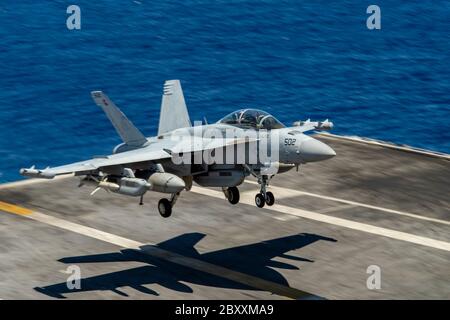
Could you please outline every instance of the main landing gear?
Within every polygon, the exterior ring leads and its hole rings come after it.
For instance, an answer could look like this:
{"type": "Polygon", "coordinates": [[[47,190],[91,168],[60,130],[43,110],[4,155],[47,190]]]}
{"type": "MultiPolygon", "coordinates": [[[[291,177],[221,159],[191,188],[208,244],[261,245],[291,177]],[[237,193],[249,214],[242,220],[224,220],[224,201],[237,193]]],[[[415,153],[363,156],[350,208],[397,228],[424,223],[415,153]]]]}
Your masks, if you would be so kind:
{"type": "MultiPolygon", "coordinates": [[[[159,200],[158,205],[158,210],[161,216],[165,218],[166,218],[170,217],[172,213],[172,209],[175,204],[177,199],[180,194],[181,193],[174,193],[173,195],[172,193],[170,200],[165,198],[159,200]]],[[[143,205],[143,195],[141,195],[139,205],[143,205]]]]}
{"type": "Polygon", "coordinates": [[[268,176],[264,175],[259,177],[258,178],[258,182],[261,186],[260,191],[260,193],[256,194],[255,199],[255,203],[257,207],[262,208],[266,203],[268,206],[272,206],[275,202],[275,199],[273,193],[269,191],[266,191],[266,187],[268,186],[268,176]]]}
{"type": "Polygon", "coordinates": [[[158,210],[161,216],[165,218],[167,218],[171,216],[172,212],[172,208],[175,204],[177,199],[180,194],[180,192],[172,194],[172,195],[170,200],[165,198],[159,200],[158,205],[158,210]]]}
{"type": "Polygon", "coordinates": [[[232,205],[233,203],[233,205],[238,203],[240,199],[240,195],[239,191],[237,187],[230,187],[228,188],[222,188],[223,192],[224,192],[225,196],[232,205]]]}

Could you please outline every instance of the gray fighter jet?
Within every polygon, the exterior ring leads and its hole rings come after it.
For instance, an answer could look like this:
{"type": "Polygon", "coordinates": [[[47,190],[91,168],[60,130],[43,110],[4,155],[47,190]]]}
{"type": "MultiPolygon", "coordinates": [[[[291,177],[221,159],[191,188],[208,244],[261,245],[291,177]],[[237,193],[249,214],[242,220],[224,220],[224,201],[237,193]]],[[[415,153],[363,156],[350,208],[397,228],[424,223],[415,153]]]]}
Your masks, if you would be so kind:
{"type": "Polygon", "coordinates": [[[126,117],[108,97],[99,90],[91,93],[95,103],[103,109],[123,141],[113,149],[112,154],[66,165],[39,170],[34,167],[21,169],[20,173],[26,177],[51,179],[58,175],[73,174],[81,177],[79,186],[88,185],[95,187],[91,195],[102,189],[123,195],[140,197],[140,204],[143,204],[143,196],[148,190],[170,194],[170,199],[162,198],[157,205],[162,217],[170,217],[172,208],[182,190],[190,190],[194,181],[202,187],[221,187],[230,204],[237,204],[239,200],[239,191],[237,187],[250,175],[256,177],[260,186],[260,191],[255,197],[255,202],[258,207],[271,206],[275,201],[274,195],[266,189],[271,178],[276,174],[286,172],[305,163],[329,159],[336,155],[331,147],[303,133],[307,131],[332,129],[333,124],[327,120],[322,122],[302,121],[294,122],[293,126],[287,127],[270,114],[256,109],[241,109],[230,114],[213,124],[192,125],[187,110],[181,86],[178,80],[165,81],[157,136],[146,138],[126,117]]]}

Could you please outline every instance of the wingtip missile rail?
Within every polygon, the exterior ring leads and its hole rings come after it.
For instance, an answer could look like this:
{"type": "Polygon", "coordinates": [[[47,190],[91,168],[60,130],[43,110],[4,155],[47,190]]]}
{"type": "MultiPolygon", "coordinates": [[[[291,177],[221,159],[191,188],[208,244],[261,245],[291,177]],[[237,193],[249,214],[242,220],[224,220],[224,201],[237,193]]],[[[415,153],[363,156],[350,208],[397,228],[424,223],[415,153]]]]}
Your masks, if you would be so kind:
{"type": "Polygon", "coordinates": [[[55,176],[55,174],[46,171],[47,169],[42,170],[36,169],[35,170],[35,166],[33,166],[29,168],[23,168],[19,171],[22,176],[24,176],[32,178],[36,178],[53,179],[55,176]]]}
{"type": "Polygon", "coordinates": [[[305,121],[297,121],[293,123],[293,127],[298,126],[310,125],[314,126],[314,129],[317,130],[329,130],[333,129],[333,122],[332,122],[327,119],[324,121],[317,121],[313,122],[309,119],[305,121]]]}

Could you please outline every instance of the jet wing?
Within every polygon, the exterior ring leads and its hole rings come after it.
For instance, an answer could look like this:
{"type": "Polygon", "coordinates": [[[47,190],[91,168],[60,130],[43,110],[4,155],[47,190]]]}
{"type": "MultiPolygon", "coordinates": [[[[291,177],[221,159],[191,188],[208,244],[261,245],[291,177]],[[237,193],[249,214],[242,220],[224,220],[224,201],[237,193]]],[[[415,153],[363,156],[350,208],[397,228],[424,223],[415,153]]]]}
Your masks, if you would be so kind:
{"type": "Polygon", "coordinates": [[[171,157],[165,150],[149,150],[146,148],[139,149],[103,157],[99,157],[83,161],[56,167],[39,170],[33,168],[27,169],[21,169],[20,172],[22,175],[36,178],[44,178],[51,179],[57,175],[73,173],[87,173],[95,171],[101,168],[149,161],[158,160],[171,157]]]}
{"type": "Polygon", "coordinates": [[[189,136],[178,139],[170,139],[170,137],[150,143],[148,146],[133,150],[102,157],[97,157],[92,159],[56,167],[40,170],[33,167],[26,169],[24,168],[20,170],[21,175],[35,178],[42,178],[51,179],[58,175],[73,173],[83,174],[87,174],[103,168],[115,166],[126,166],[134,163],[155,161],[172,158],[172,153],[181,153],[194,152],[214,149],[242,143],[248,143],[249,139],[236,138],[230,139],[196,138],[189,136]]]}

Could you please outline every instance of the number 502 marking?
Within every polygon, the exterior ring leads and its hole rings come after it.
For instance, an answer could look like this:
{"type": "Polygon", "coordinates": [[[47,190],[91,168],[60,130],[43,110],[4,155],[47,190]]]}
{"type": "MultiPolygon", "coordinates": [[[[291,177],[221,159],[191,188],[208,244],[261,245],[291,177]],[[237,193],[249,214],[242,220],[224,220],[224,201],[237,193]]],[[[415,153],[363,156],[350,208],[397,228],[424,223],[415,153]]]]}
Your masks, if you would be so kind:
{"type": "Polygon", "coordinates": [[[291,145],[295,145],[296,139],[292,138],[285,138],[284,143],[286,146],[291,145]]]}

